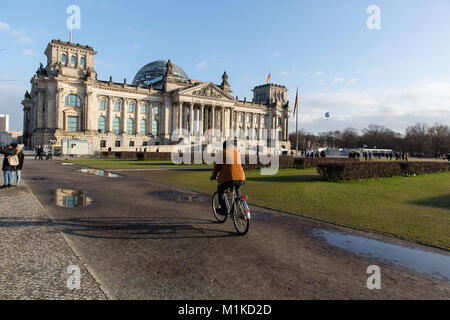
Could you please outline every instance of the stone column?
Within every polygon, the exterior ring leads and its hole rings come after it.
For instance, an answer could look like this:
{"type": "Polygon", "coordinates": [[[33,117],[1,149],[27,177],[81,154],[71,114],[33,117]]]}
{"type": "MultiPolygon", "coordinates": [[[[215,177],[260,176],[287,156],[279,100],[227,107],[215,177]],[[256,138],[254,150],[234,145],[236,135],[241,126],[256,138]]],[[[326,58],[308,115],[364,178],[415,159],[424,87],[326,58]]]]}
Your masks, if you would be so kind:
{"type": "Polygon", "coordinates": [[[127,101],[124,99],[122,99],[122,106],[120,114],[121,114],[121,130],[120,130],[122,134],[126,133],[126,107],[127,101]]]}
{"type": "Polygon", "coordinates": [[[153,123],[153,105],[148,102],[147,107],[148,108],[147,111],[147,135],[151,134],[152,133],[153,123]]]}
{"type": "Polygon", "coordinates": [[[194,128],[193,115],[194,117],[193,102],[189,103],[189,128],[190,136],[193,136],[194,132],[194,128]]]}
{"type": "Polygon", "coordinates": [[[215,107],[216,106],[212,105],[211,110],[212,110],[211,115],[211,122],[212,136],[214,136],[215,122],[215,107]]]}
{"type": "Polygon", "coordinates": [[[112,128],[113,116],[112,118],[113,113],[113,109],[112,98],[110,97],[108,97],[106,109],[107,117],[107,127],[106,129],[107,133],[112,133],[112,128]]]}
{"type": "Polygon", "coordinates": [[[226,131],[225,127],[226,129],[225,116],[225,107],[222,106],[221,109],[221,123],[222,137],[226,138],[226,131]]]}
{"type": "Polygon", "coordinates": [[[178,113],[178,129],[180,129],[180,133],[179,133],[181,136],[181,130],[183,127],[183,103],[181,102],[179,102],[178,113]]]}
{"type": "Polygon", "coordinates": [[[199,120],[200,126],[199,131],[200,129],[200,135],[203,136],[204,134],[204,113],[205,111],[203,103],[202,105],[201,103],[199,115],[200,119],[199,120]]]}
{"type": "Polygon", "coordinates": [[[139,125],[140,127],[140,120],[139,118],[140,114],[140,110],[141,104],[139,101],[135,101],[135,129],[134,127],[135,134],[139,134],[140,132],[139,125]]]}
{"type": "Polygon", "coordinates": [[[255,115],[253,112],[251,115],[251,140],[255,140],[257,138],[254,134],[254,125],[255,115]]]}

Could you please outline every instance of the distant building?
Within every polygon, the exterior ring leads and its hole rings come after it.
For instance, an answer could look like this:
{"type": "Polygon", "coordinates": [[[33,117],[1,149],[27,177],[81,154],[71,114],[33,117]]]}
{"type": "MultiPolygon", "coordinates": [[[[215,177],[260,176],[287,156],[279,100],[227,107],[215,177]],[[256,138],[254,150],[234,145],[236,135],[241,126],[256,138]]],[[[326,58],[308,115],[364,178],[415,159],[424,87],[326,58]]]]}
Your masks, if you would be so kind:
{"type": "Polygon", "coordinates": [[[0,115],[0,132],[5,132],[9,131],[9,115],[1,114],[0,115]]]}
{"type": "Polygon", "coordinates": [[[220,84],[190,79],[181,68],[167,60],[154,61],[144,66],[136,75],[132,83],[107,81],[98,80],[94,65],[94,58],[97,53],[92,47],[53,39],[45,51],[47,58],[47,66],[41,65],[31,80],[31,92],[26,92],[22,103],[24,107],[24,143],[29,146],[47,144],[52,140],[87,140],[92,146],[94,151],[119,150],[134,150],[138,147],[149,146],[148,150],[160,148],[169,150],[174,143],[171,139],[172,132],[177,129],[184,129],[191,137],[211,131],[212,140],[218,141],[231,137],[247,140],[265,140],[269,147],[289,146],[288,133],[289,108],[287,98],[287,88],[281,85],[269,84],[255,87],[253,101],[239,100],[231,95],[232,91],[228,82],[228,75],[224,73],[220,84]],[[214,129],[220,130],[220,136],[214,129]]]}
{"type": "Polygon", "coordinates": [[[22,136],[22,132],[10,131],[9,132],[5,131],[0,131],[0,145],[2,145],[14,143],[22,144],[23,143],[22,136]]]}

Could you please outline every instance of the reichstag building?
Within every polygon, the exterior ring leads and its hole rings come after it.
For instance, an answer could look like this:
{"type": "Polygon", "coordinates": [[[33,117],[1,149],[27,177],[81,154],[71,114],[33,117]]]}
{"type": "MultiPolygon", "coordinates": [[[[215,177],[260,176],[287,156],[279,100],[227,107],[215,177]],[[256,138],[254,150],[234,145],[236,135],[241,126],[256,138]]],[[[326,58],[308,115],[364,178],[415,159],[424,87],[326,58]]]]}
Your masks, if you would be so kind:
{"type": "Polygon", "coordinates": [[[192,136],[209,135],[217,141],[230,137],[248,140],[264,140],[270,148],[289,148],[288,133],[289,108],[287,98],[287,90],[285,86],[271,84],[261,85],[254,88],[252,101],[240,100],[232,95],[226,72],[222,75],[221,85],[191,79],[181,68],[170,61],[154,61],[141,68],[136,75],[132,83],[120,82],[98,80],[94,65],[96,51],[91,47],[53,39],[48,45],[45,51],[47,58],[46,66],[41,65],[31,80],[31,91],[26,93],[22,103],[24,107],[24,143],[29,146],[49,144],[51,140],[60,141],[64,139],[88,140],[94,151],[122,151],[145,147],[149,151],[158,148],[162,151],[170,151],[176,142],[172,141],[172,132],[176,129],[184,129],[192,136]]]}

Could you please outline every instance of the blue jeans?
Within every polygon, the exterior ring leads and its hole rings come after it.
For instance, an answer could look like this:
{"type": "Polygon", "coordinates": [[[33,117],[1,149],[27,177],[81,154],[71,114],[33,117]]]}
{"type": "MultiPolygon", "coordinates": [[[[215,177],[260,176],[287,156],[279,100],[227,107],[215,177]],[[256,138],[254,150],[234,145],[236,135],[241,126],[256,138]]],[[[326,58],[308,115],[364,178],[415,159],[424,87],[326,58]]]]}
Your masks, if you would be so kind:
{"type": "Polygon", "coordinates": [[[4,183],[4,185],[12,185],[13,181],[13,172],[11,171],[3,171],[4,183]]]}
{"type": "Polygon", "coordinates": [[[219,203],[221,207],[221,212],[222,214],[226,214],[229,209],[226,204],[226,199],[225,192],[227,189],[231,189],[235,186],[236,196],[240,198],[241,194],[240,189],[244,183],[244,181],[230,181],[225,183],[224,183],[218,187],[218,193],[219,203]]]}
{"type": "Polygon", "coordinates": [[[18,185],[21,179],[21,170],[17,170],[15,171],[16,179],[16,184],[18,185]]]}

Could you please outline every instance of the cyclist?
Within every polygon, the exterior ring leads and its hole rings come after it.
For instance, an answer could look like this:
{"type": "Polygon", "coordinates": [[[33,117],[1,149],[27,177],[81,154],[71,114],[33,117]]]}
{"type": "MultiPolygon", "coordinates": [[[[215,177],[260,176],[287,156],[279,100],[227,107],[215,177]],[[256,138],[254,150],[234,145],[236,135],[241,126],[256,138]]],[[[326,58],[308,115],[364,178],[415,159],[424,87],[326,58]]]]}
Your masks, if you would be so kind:
{"type": "Polygon", "coordinates": [[[226,215],[228,210],[226,206],[225,191],[234,187],[236,192],[236,196],[241,197],[240,189],[245,182],[245,174],[242,166],[239,152],[234,147],[232,143],[225,141],[223,144],[222,156],[223,160],[222,164],[215,164],[212,172],[211,181],[215,180],[218,174],[218,193],[220,208],[219,214],[226,215]]]}

